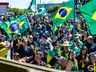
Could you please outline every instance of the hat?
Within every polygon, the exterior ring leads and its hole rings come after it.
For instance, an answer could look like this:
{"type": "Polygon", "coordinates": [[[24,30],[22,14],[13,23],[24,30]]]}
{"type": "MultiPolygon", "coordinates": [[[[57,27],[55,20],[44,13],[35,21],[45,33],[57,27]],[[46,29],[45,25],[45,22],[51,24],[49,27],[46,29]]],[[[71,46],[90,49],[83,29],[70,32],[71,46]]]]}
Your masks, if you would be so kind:
{"type": "Polygon", "coordinates": [[[44,54],[40,51],[36,52],[36,54],[41,54],[41,58],[43,55],[44,54]]]}
{"type": "Polygon", "coordinates": [[[20,56],[20,54],[19,53],[15,53],[12,55],[16,56],[20,56]]]}
{"type": "Polygon", "coordinates": [[[88,39],[93,39],[93,37],[92,36],[88,36],[87,40],[88,39]]]}
{"type": "Polygon", "coordinates": [[[59,38],[57,36],[53,36],[53,39],[56,40],[59,38]]]}
{"type": "Polygon", "coordinates": [[[75,38],[76,37],[80,38],[81,36],[81,34],[75,34],[75,38]]]}
{"type": "Polygon", "coordinates": [[[1,38],[3,38],[7,36],[3,35],[1,36],[0,37],[1,38]]]}
{"type": "Polygon", "coordinates": [[[79,39],[79,37],[77,36],[74,38],[79,39]]]}
{"type": "Polygon", "coordinates": [[[87,47],[85,46],[82,47],[84,48],[82,49],[87,50],[87,47]]]}
{"type": "Polygon", "coordinates": [[[96,57],[96,53],[95,52],[91,52],[89,55],[89,57],[96,57]]]}
{"type": "Polygon", "coordinates": [[[68,41],[66,41],[62,44],[60,45],[62,46],[70,46],[68,41]]]}
{"type": "Polygon", "coordinates": [[[45,34],[48,36],[51,34],[47,31],[45,31],[45,34]]]}
{"type": "Polygon", "coordinates": [[[4,42],[0,42],[0,48],[4,47],[5,45],[5,43],[4,42]]]}
{"type": "Polygon", "coordinates": [[[36,35],[39,35],[38,31],[37,33],[36,31],[36,35]]]}
{"type": "Polygon", "coordinates": [[[57,59],[60,61],[62,61],[66,60],[67,62],[67,59],[65,57],[61,56],[57,59]]]}
{"type": "Polygon", "coordinates": [[[31,36],[30,34],[28,38],[33,38],[32,34],[31,36]]]}
{"type": "Polygon", "coordinates": [[[72,36],[71,33],[68,37],[69,38],[73,37],[72,36]]]}

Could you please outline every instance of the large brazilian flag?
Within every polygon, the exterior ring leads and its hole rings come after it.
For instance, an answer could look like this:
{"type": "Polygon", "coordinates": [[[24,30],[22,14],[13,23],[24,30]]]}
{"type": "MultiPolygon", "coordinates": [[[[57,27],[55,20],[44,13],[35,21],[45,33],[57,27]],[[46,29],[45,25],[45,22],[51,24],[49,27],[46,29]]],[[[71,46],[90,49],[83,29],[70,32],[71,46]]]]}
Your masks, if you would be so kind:
{"type": "Polygon", "coordinates": [[[74,0],[69,0],[69,1],[60,7],[55,13],[55,15],[52,15],[52,17],[53,25],[52,30],[56,30],[55,29],[57,25],[62,23],[74,17],[74,0]]]}
{"type": "Polygon", "coordinates": [[[0,27],[6,32],[9,37],[10,38],[11,38],[11,34],[22,33],[29,27],[29,22],[27,18],[26,14],[24,14],[19,17],[11,21],[3,22],[0,27]]]}
{"type": "Polygon", "coordinates": [[[96,33],[96,0],[93,0],[88,3],[84,5],[80,8],[80,11],[86,21],[90,31],[91,35],[95,35],[96,33]]]}

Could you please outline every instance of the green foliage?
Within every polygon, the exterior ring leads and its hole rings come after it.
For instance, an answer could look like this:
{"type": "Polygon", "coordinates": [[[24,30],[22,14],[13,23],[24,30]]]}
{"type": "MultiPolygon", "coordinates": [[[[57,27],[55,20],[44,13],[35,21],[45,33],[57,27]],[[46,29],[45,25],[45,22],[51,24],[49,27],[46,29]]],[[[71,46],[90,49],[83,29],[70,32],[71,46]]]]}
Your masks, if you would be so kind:
{"type": "Polygon", "coordinates": [[[61,7],[59,6],[55,5],[51,7],[50,8],[48,11],[48,13],[52,13],[59,9],[61,7]]]}
{"type": "Polygon", "coordinates": [[[17,15],[23,15],[21,14],[26,13],[28,16],[28,14],[30,11],[31,10],[24,9],[12,8],[7,9],[10,11],[8,12],[12,12],[16,14],[17,15]]]}

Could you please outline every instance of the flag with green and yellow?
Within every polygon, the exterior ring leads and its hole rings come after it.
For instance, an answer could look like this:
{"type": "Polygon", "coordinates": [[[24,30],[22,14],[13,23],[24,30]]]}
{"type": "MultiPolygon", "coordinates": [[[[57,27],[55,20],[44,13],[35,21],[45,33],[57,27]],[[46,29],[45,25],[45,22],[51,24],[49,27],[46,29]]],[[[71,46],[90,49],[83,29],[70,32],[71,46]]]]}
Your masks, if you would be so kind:
{"type": "Polygon", "coordinates": [[[74,17],[74,0],[70,0],[66,3],[63,4],[65,5],[63,5],[56,11],[54,15],[52,15],[52,17],[53,25],[52,30],[56,30],[55,29],[58,23],[59,24],[60,24],[74,17]]]}
{"type": "Polygon", "coordinates": [[[13,37],[11,36],[12,34],[23,33],[29,26],[29,22],[27,18],[26,14],[21,15],[20,17],[16,18],[13,19],[15,20],[4,22],[2,23],[0,27],[6,32],[10,39],[13,37]]]}
{"type": "Polygon", "coordinates": [[[80,11],[86,21],[90,31],[91,35],[95,35],[96,33],[96,0],[93,0],[88,3],[84,5],[80,8],[80,11]]]}
{"type": "Polygon", "coordinates": [[[38,10],[37,8],[36,15],[45,14],[46,13],[46,9],[44,3],[38,10]]]}

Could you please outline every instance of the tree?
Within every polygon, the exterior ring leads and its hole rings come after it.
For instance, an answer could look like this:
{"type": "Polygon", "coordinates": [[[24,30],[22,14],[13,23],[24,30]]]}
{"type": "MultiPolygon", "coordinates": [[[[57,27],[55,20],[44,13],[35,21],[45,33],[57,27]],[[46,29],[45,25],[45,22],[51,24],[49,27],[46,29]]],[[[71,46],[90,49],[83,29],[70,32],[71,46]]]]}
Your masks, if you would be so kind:
{"type": "Polygon", "coordinates": [[[30,11],[31,10],[24,9],[12,8],[7,9],[10,11],[8,12],[12,12],[16,14],[14,15],[20,15],[24,13],[26,13],[28,16],[28,14],[30,11]]]}
{"type": "Polygon", "coordinates": [[[48,13],[52,13],[59,9],[61,7],[59,6],[53,5],[55,6],[50,7],[50,10],[49,8],[48,13]]]}

